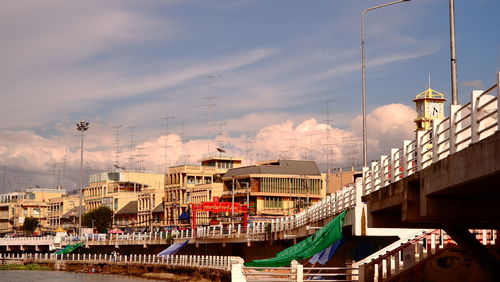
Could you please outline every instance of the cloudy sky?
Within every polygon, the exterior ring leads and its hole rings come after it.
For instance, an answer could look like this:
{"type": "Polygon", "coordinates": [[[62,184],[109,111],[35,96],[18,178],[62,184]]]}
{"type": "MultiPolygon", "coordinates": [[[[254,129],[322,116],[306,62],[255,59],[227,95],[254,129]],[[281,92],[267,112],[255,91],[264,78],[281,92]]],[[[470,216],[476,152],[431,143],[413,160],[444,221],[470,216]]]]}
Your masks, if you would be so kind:
{"type": "MultiPolygon", "coordinates": [[[[65,0],[19,1],[3,0],[0,4],[0,119],[0,163],[3,167],[2,187],[7,190],[36,185],[51,187],[58,183],[74,190],[78,181],[80,138],[73,124],[79,120],[89,120],[90,128],[85,137],[85,172],[108,170],[115,161],[115,127],[119,125],[119,163],[127,168],[165,171],[165,164],[195,163],[204,154],[222,145],[228,152],[247,158],[247,163],[273,158],[312,158],[325,170],[327,155],[331,167],[359,165],[361,159],[360,130],[360,12],[384,1],[296,0],[215,0],[211,1],[171,0],[154,1],[104,0],[69,1],[65,0]]],[[[367,16],[367,91],[369,158],[374,159],[413,135],[415,113],[412,98],[427,87],[429,72],[432,78],[431,87],[449,96],[448,0],[415,0],[370,12],[367,16]]],[[[456,0],[458,68],[460,101],[467,102],[470,91],[492,85],[500,65],[500,25],[496,13],[500,8],[500,2],[495,0],[456,0]]]]}

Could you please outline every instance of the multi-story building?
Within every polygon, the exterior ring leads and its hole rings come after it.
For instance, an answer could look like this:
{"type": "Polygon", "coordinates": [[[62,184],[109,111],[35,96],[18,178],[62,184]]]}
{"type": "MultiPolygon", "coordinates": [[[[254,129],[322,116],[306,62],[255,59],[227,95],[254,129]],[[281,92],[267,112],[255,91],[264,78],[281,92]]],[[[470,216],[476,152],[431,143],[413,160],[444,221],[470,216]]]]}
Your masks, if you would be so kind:
{"type": "Polygon", "coordinates": [[[136,199],[135,201],[131,201],[129,202],[123,207],[114,214],[114,225],[120,227],[135,227],[137,226],[138,214],[138,202],[136,199]]]}
{"type": "Polygon", "coordinates": [[[325,176],[322,175],[314,161],[294,160],[277,160],[275,161],[261,162],[256,165],[230,169],[222,177],[224,188],[222,199],[227,202],[232,201],[234,192],[234,201],[243,204],[249,204],[250,215],[269,216],[283,216],[293,214],[320,200],[326,196],[325,176]]]}
{"type": "Polygon", "coordinates": [[[80,199],[79,195],[65,195],[56,198],[52,198],[49,200],[48,215],[48,225],[55,229],[60,228],[68,228],[67,223],[63,218],[63,216],[67,214],[69,210],[76,209],[79,205],[79,199],[80,199]],[[66,223],[65,226],[63,227],[63,223],[66,223]]]}
{"type": "Polygon", "coordinates": [[[189,204],[203,200],[211,201],[215,195],[214,192],[219,190],[221,185],[216,183],[221,183],[221,177],[228,169],[241,166],[242,159],[234,157],[225,153],[212,153],[204,156],[200,161],[201,165],[182,165],[171,167],[166,176],[164,204],[165,206],[165,225],[176,225],[189,224],[178,218],[189,216],[189,204]]]}
{"type": "Polygon", "coordinates": [[[64,189],[33,188],[29,188],[19,192],[13,192],[1,195],[0,198],[0,226],[1,232],[8,232],[14,229],[18,229],[23,225],[25,218],[30,217],[38,218],[41,228],[47,228],[48,224],[48,214],[49,200],[53,198],[58,198],[67,193],[64,189]]]}
{"type": "Polygon", "coordinates": [[[158,226],[165,225],[165,223],[159,220],[158,221],[158,216],[153,217],[153,211],[157,209],[157,208],[161,208],[163,213],[164,187],[152,187],[146,188],[143,192],[138,195],[137,226],[147,227],[158,226]]]}
{"type": "Polygon", "coordinates": [[[118,171],[92,174],[89,178],[89,185],[84,190],[84,202],[85,212],[103,206],[108,206],[113,212],[117,212],[131,201],[137,201],[140,194],[149,189],[157,190],[161,190],[164,185],[164,175],[158,173],[139,171],[118,171]]]}

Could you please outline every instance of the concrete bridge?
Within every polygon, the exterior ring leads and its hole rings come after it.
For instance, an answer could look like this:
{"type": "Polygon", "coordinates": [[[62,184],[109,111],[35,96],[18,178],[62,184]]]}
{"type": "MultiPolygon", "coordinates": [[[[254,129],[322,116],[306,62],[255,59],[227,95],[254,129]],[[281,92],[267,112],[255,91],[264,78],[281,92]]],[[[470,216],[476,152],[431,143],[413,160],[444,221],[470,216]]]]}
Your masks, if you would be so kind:
{"type": "Polygon", "coordinates": [[[368,227],[403,228],[442,228],[465,250],[469,253],[480,266],[496,279],[500,279],[500,263],[475,237],[468,229],[477,228],[500,229],[500,154],[500,128],[498,119],[500,115],[500,72],[498,72],[496,84],[484,91],[472,91],[470,102],[464,105],[451,105],[449,118],[434,122],[432,130],[424,132],[418,132],[414,140],[404,141],[402,148],[392,149],[389,155],[381,156],[380,161],[372,163],[371,167],[363,169],[363,201],[367,203],[368,227]]]}

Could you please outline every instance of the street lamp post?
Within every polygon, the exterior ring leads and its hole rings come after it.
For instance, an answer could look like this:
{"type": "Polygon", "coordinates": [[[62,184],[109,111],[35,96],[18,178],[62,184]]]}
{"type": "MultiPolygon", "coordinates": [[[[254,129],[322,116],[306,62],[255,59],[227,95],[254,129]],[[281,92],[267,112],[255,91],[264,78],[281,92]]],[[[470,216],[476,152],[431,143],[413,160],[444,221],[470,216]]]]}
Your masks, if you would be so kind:
{"type": "Polygon", "coordinates": [[[366,167],[367,165],[367,136],[366,115],[366,82],[365,78],[366,76],[365,71],[366,73],[365,58],[365,27],[364,29],[365,16],[369,11],[380,8],[396,4],[403,2],[407,2],[411,0],[399,0],[379,5],[368,8],[364,10],[361,15],[361,38],[362,72],[362,107],[363,139],[363,166],[366,167]]]}
{"type": "Polygon", "coordinates": [[[89,127],[89,122],[83,121],[81,121],[75,124],[77,129],[81,134],[81,151],[80,172],[80,189],[79,206],[80,204],[79,211],[79,219],[78,234],[81,238],[82,228],[82,224],[83,194],[83,145],[84,133],[89,127]]]}

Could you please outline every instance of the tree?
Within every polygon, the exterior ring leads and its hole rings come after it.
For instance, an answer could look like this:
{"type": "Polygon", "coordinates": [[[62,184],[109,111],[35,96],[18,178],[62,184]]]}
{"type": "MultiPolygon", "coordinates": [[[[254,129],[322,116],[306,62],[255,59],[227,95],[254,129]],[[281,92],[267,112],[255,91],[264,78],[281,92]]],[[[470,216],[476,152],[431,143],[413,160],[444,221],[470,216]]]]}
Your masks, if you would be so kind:
{"type": "Polygon", "coordinates": [[[105,233],[110,228],[113,221],[113,211],[106,206],[101,206],[96,209],[90,211],[86,213],[83,218],[83,225],[90,227],[95,227],[99,233],[105,233]]]}
{"type": "Polygon", "coordinates": [[[32,235],[35,230],[38,226],[39,224],[39,220],[36,218],[30,217],[25,218],[25,219],[22,227],[26,235],[32,235]]]}

